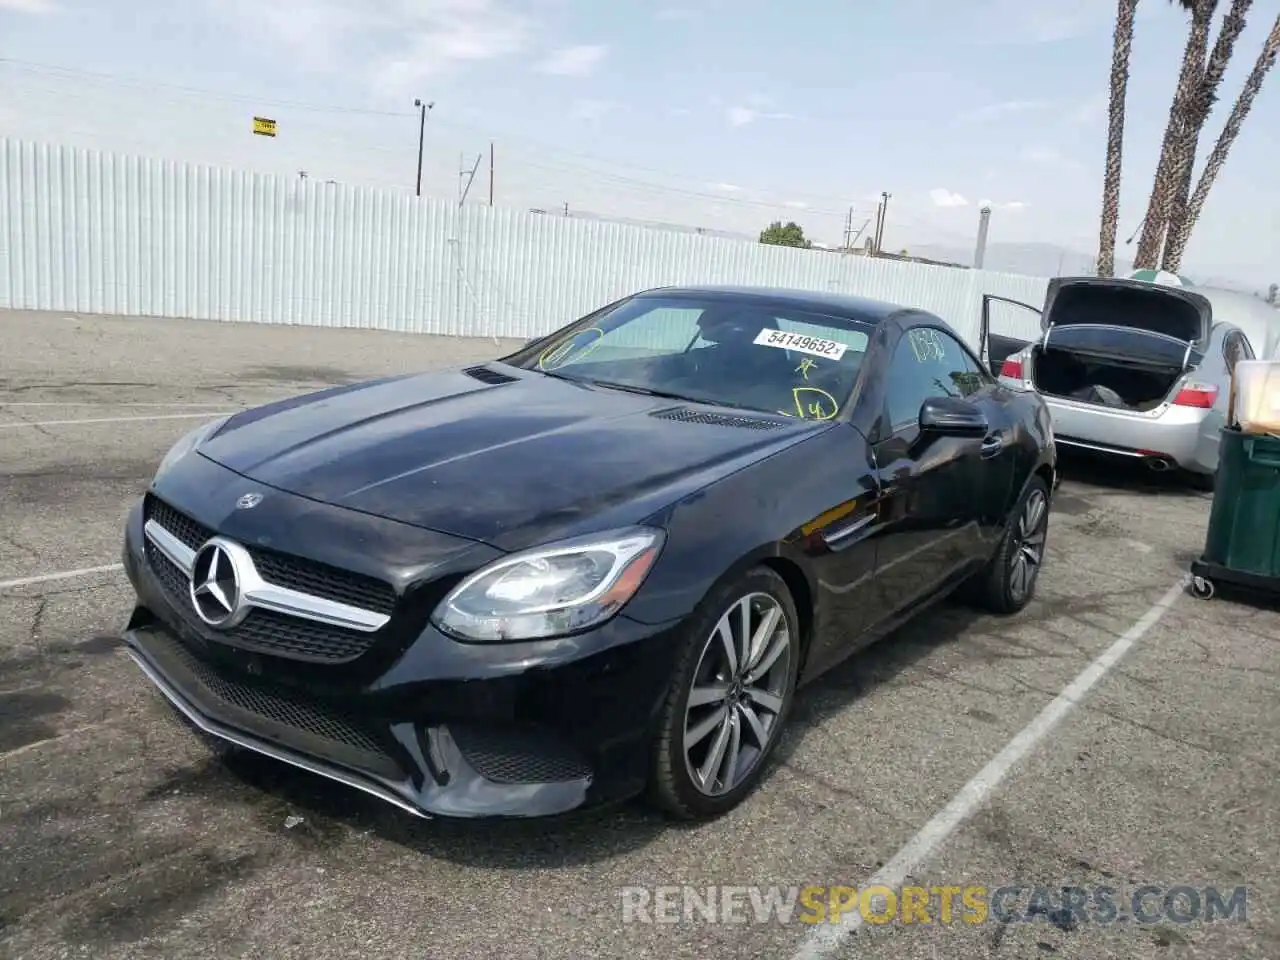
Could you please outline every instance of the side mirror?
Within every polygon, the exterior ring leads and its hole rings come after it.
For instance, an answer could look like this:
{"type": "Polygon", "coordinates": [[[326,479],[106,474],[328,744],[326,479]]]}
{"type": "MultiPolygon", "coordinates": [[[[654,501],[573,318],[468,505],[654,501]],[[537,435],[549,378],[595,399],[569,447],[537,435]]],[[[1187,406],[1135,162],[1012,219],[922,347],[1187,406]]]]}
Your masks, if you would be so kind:
{"type": "Polygon", "coordinates": [[[922,405],[919,415],[919,426],[922,431],[938,434],[957,435],[985,435],[989,426],[987,418],[980,408],[966,400],[958,397],[934,397],[926,400],[922,405]]]}

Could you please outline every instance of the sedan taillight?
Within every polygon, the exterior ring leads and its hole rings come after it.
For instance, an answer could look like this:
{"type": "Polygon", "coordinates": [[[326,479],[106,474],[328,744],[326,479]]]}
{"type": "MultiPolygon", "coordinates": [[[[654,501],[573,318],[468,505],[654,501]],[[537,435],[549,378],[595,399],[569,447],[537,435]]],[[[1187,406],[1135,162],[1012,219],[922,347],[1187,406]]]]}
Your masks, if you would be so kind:
{"type": "Polygon", "coordinates": [[[1021,358],[1016,356],[1007,358],[1003,361],[1000,371],[1000,377],[1021,380],[1023,376],[1023,367],[1021,358]]]}
{"type": "Polygon", "coordinates": [[[1214,385],[1198,383],[1186,383],[1181,388],[1173,400],[1174,405],[1204,409],[1213,408],[1218,390],[1214,385]]]}

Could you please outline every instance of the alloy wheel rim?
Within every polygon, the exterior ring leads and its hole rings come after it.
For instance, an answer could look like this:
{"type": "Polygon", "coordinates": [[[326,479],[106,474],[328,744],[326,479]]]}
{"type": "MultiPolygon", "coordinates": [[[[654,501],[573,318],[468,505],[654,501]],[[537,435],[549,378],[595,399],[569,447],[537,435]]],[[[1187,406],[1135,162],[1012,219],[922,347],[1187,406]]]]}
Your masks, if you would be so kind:
{"type": "Polygon", "coordinates": [[[682,747],[687,771],[695,787],[705,796],[721,796],[740,786],[756,768],[776,734],[784,704],[792,650],[792,638],[782,605],[767,593],[752,593],[737,600],[721,617],[704,643],[694,674],[685,712],[682,747]]]}
{"type": "Polygon", "coordinates": [[[1046,536],[1047,501],[1042,491],[1035,489],[1029,497],[1019,517],[1015,531],[1012,555],[1010,561],[1010,590],[1015,600],[1021,601],[1030,594],[1042,563],[1046,536]]]}

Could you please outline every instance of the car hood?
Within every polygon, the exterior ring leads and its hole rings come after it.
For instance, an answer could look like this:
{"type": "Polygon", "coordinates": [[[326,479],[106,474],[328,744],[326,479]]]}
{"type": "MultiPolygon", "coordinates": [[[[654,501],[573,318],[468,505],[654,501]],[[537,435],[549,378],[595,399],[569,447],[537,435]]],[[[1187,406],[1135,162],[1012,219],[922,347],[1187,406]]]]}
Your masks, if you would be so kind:
{"type": "Polygon", "coordinates": [[[418,375],[344,387],[236,414],[199,449],[202,455],[256,482],[313,499],[511,550],[592,529],[636,522],[723,476],[812,435],[824,425],[597,388],[493,363],[482,368],[418,375]]]}

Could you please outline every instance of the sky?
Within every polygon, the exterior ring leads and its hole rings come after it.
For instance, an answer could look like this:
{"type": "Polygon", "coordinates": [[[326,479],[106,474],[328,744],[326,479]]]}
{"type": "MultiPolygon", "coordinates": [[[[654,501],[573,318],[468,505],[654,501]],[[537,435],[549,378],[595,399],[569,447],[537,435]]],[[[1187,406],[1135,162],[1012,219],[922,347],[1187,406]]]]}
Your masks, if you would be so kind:
{"type": "MultiPolygon", "coordinates": [[[[971,250],[982,203],[992,205],[990,243],[1047,243],[1087,253],[1096,251],[1115,0],[978,0],[964,5],[935,0],[808,0],[802,4],[753,0],[373,0],[0,0],[0,135],[412,191],[420,126],[414,98],[431,103],[425,130],[422,193],[456,202],[473,167],[476,171],[465,202],[489,203],[491,144],[494,204],[670,222],[754,234],[773,220],[796,220],[817,242],[840,243],[847,218],[869,235],[881,192],[890,193],[885,249],[946,245],[971,250]],[[275,139],[251,134],[254,115],[277,120],[275,139]]],[[[1262,287],[1280,277],[1280,76],[1261,93],[1191,240],[1183,272],[1199,271],[1262,287]]],[[[1167,0],[1141,0],[1131,63],[1119,255],[1143,216],[1186,33],[1185,17],[1167,0]]],[[[1207,154],[1276,14],[1276,0],[1257,2],[1200,149],[1207,154]]]]}

